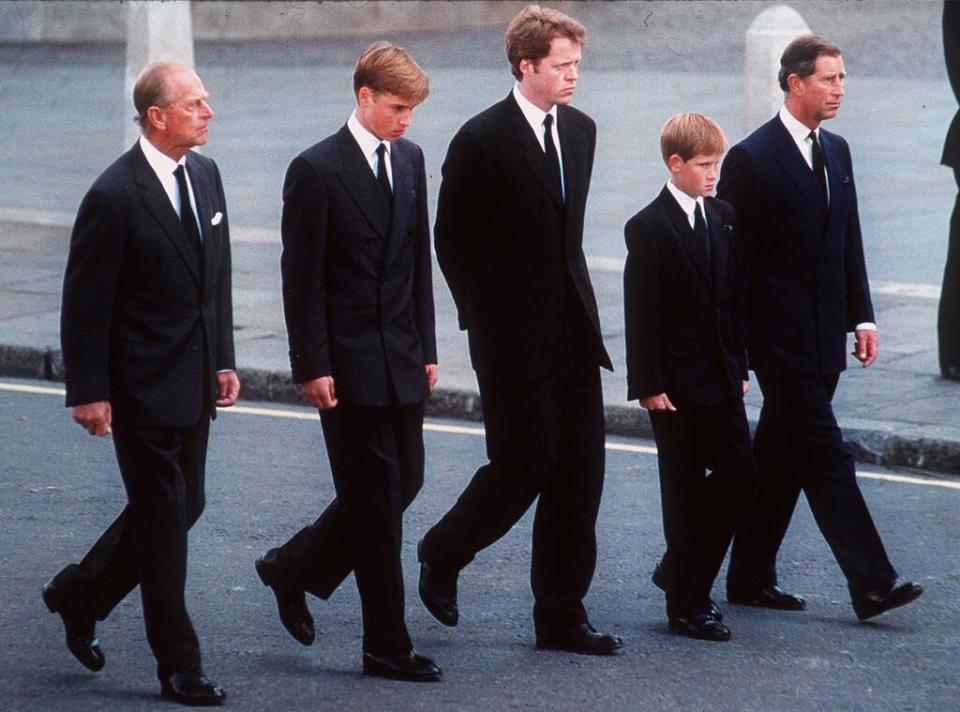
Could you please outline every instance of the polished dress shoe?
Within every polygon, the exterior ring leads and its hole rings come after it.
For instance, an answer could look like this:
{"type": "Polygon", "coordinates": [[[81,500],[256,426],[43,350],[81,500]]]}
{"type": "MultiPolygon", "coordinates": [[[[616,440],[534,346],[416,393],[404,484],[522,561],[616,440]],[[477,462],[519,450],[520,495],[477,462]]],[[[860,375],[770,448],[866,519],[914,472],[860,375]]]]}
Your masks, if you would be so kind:
{"type": "Polygon", "coordinates": [[[165,678],[161,679],[161,695],[165,698],[189,706],[219,706],[224,704],[226,700],[226,692],[214,683],[210,681],[199,671],[184,671],[171,674],[165,678]]]}
{"type": "Polygon", "coordinates": [[[99,646],[95,631],[95,619],[80,619],[64,612],[60,602],[60,590],[52,583],[47,583],[42,590],[42,597],[45,604],[51,613],[58,613],[61,617],[65,630],[65,639],[67,648],[80,663],[90,670],[96,672],[102,669],[105,664],[105,657],[99,646]]]}
{"type": "Polygon", "coordinates": [[[727,590],[727,600],[732,603],[782,610],[798,611],[805,610],[806,604],[802,597],[785,592],[776,585],[772,585],[749,591],[727,590]]]}
{"type": "Polygon", "coordinates": [[[715,641],[726,641],[730,639],[731,635],[730,629],[707,612],[686,617],[668,617],[669,630],[674,633],[688,637],[704,640],[715,641]]]}
{"type": "MultiPolygon", "coordinates": [[[[667,591],[667,580],[666,575],[662,567],[662,562],[658,561],[651,576],[651,580],[656,587],[665,592],[667,591]]],[[[712,599],[708,599],[708,613],[718,621],[722,622],[723,618],[723,614],[721,609],[712,599]]]]}
{"type": "Polygon", "coordinates": [[[435,682],[441,679],[442,673],[439,667],[430,659],[412,651],[405,655],[393,655],[379,656],[364,652],[363,657],[363,670],[364,674],[393,680],[415,682],[435,682]]]}
{"type": "Polygon", "coordinates": [[[852,603],[855,613],[860,621],[871,618],[891,609],[905,605],[915,600],[923,593],[923,587],[909,580],[896,579],[887,589],[868,592],[853,598],[852,603]]]}
{"type": "Polygon", "coordinates": [[[540,649],[559,650],[588,655],[613,655],[623,648],[623,641],[619,636],[599,633],[588,623],[583,623],[567,629],[549,633],[541,632],[537,633],[536,647],[540,649]]]}
{"type": "Polygon", "coordinates": [[[315,624],[305,601],[305,595],[303,591],[283,586],[274,581],[273,570],[274,564],[270,553],[257,559],[255,563],[255,568],[259,577],[264,584],[272,589],[276,599],[280,619],[282,624],[292,637],[303,645],[308,646],[315,641],[315,624]]]}
{"type": "Polygon", "coordinates": [[[960,381],[960,367],[946,367],[941,370],[941,374],[943,378],[947,380],[960,381]]]}
{"type": "Polygon", "coordinates": [[[431,567],[424,559],[422,555],[422,539],[418,544],[417,550],[420,569],[418,590],[421,599],[428,611],[441,623],[451,627],[457,625],[459,616],[457,600],[457,574],[442,573],[431,567]]]}

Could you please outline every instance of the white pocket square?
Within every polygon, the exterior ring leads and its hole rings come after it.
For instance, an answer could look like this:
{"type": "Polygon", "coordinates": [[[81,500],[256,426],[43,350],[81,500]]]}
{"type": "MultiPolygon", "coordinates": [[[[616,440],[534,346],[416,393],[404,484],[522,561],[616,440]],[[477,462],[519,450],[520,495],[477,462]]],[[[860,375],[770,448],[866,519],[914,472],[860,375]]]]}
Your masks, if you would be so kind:
{"type": "Polygon", "coordinates": [[[211,226],[217,226],[222,220],[223,216],[222,212],[217,211],[211,220],[211,226]]]}

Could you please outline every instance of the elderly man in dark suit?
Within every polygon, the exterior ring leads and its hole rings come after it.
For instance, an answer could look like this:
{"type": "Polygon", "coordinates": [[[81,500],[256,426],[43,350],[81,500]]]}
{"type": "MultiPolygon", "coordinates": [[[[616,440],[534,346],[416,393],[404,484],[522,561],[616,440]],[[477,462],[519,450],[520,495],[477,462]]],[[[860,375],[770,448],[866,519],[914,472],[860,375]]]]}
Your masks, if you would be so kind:
{"type": "Polygon", "coordinates": [[[380,41],[361,54],[353,76],[357,107],[343,128],[293,159],[283,187],[282,260],[283,297],[294,383],[300,383],[306,401],[318,408],[337,496],[317,521],[256,561],[257,573],[276,595],[281,621],[294,638],[308,646],[315,638],[314,623],[305,602],[304,591],[326,600],[353,569],[361,599],[363,618],[363,669],[366,674],[408,681],[438,681],[442,672],[430,659],[415,653],[404,621],[404,590],[401,560],[402,514],[422,486],[424,473],[423,423],[424,403],[437,378],[426,178],[422,150],[403,137],[415,107],[428,96],[428,78],[405,50],[380,41]]]}
{"type": "MultiPolygon", "coordinates": [[[[960,380],[960,110],[957,111],[950,125],[943,149],[941,164],[952,167],[958,188],[958,193],[950,222],[949,242],[938,314],[938,329],[939,363],[942,377],[953,380],[960,380]]],[[[944,4],[942,23],[944,52],[948,76],[955,95],[960,102],[960,2],[948,0],[944,4]]]]}
{"type": "Polygon", "coordinates": [[[597,308],[582,249],[582,230],[595,146],[595,124],[589,117],[568,105],[574,95],[585,32],[581,24],[557,11],[530,5],[518,14],[507,31],[507,53],[517,82],[509,96],[468,121],[452,139],[444,165],[435,230],[437,257],[458,308],[460,326],[466,330],[483,406],[489,462],[481,467],[452,509],[424,537],[419,548],[421,564],[420,593],[427,608],[445,625],[457,624],[456,577],[478,552],[506,534],[539,495],[534,527],[531,581],[535,598],[534,617],[538,647],[608,655],[623,646],[619,637],[597,633],[590,625],[582,601],[592,580],[596,555],[595,524],[601,495],[604,469],[604,422],[599,367],[612,368],[601,339],[597,308]]]}
{"type": "Polygon", "coordinates": [[[203,83],[189,66],[165,63],[147,66],[136,82],[133,98],[143,136],[100,176],[84,198],[74,225],[64,283],[61,332],[67,395],[74,419],[93,435],[112,435],[129,504],[79,564],[68,566],[43,588],[46,605],[63,618],[68,649],[88,668],[98,671],[105,663],[94,628],[139,582],[148,641],[157,660],[162,696],[192,705],[222,705],[226,694],[202,674],[199,645],[184,603],[188,530],[204,508],[204,474],[209,425],[218,408],[234,405],[240,390],[234,370],[229,232],[221,180],[215,162],[189,150],[206,143],[211,111],[203,83]]]}
{"type": "Polygon", "coordinates": [[[846,368],[846,333],[855,332],[854,356],[867,368],[877,357],[877,335],[866,272],[850,151],[845,139],[821,128],[821,122],[836,116],[844,93],[845,70],[840,49],[821,37],[806,34],[795,39],[782,54],[779,81],[786,97],[780,113],[731,149],[724,162],[717,194],[734,205],[748,256],[749,310],[748,355],[764,399],[753,446],[759,478],[757,497],[736,536],[727,581],[727,596],[731,602],[791,610],[804,609],[804,600],[777,587],[776,556],[801,490],[805,493],[813,515],[845,575],[856,615],[862,620],[912,601],[923,592],[920,586],[896,577],[855,479],[853,459],[846,450],[830,404],[841,372],[846,368]]]}

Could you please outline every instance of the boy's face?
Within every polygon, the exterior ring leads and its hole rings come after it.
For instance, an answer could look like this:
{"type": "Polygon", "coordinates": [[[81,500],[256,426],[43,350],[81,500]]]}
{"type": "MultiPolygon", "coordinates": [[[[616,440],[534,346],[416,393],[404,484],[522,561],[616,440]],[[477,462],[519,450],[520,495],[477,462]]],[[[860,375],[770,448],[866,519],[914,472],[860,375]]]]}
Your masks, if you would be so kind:
{"type": "Polygon", "coordinates": [[[671,175],[671,180],[676,187],[691,197],[705,197],[712,194],[716,184],[718,169],[722,154],[709,155],[699,154],[685,161],[678,154],[672,154],[668,160],[668,165],[671,175]]]}
{"type": "Polygon", "coordinates": [[[386,92],[376,92],[363,85],[357,95],[357,118],[364,127],[379,139],[383,141],[395,141],[401,137],[410,125],[416,104],[412,100],[386,92]]]}

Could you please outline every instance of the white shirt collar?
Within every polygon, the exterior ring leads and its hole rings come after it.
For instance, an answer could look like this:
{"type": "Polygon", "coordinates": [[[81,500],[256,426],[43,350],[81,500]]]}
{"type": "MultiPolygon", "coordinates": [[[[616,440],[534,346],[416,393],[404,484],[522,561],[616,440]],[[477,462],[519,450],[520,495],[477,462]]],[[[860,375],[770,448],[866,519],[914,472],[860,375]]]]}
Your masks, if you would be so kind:
{"type": "Polygon", "coordinates": [[[143,134],[139,139],[139,144],[144,155],[147,161],[161,180],[163,182],[166,176],[172,176],[178,165],[185,165],[186,161],[186,154],[179,161],[175,161],[155,147],[143,134]]]}
{"type": "Polygon", "coordinates": [[[386,158],[389,158],[392,147],[391,142],[387,141],[382,141],[373,134],[362,125],[356,115],[356,109],[351,114],[347,121],[347,125],[348,129],[354,137],[371,166],[375,165],[376,161],[376,152],[382,142],[386,147],[386,158]]]}
{"type": "MultiPolygon", "coordinates": [[[[809,128],[792,115],[785,105],[780,108],[779,116],[781,121],[784,125],[791,136],[798,145],[802,145],[808,138],[811,131],[809,128]]],[[[814,131],[819,139],[819,126],[814,131]]]]}
{"type": "Polygon", "coordinates": [[[690,221],[691,226],[693,225],[695,208],[698,203],[701,207],[701,211],[704,215],[704,219],[706,222],[706,215],[702,196],[695,198],[690,196],[675,186],[672,181],[668,181],[666,185],[667,189],[675,199],[690,221]]]}
{"type": "Polygon", "coordinates": [[[513,89],[513,95],[524,116],[542,142],[543,130],[543,123],[547,114],[552,115],[554,122],[554,130],[556,130],[557,123],[557,106],[555,105],[547,112],[545,112],[528,100],[521,92],[519,82],[516,82],[513,89]]]}

